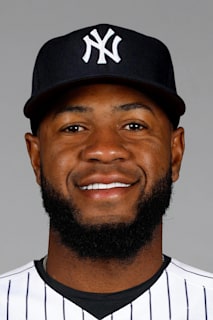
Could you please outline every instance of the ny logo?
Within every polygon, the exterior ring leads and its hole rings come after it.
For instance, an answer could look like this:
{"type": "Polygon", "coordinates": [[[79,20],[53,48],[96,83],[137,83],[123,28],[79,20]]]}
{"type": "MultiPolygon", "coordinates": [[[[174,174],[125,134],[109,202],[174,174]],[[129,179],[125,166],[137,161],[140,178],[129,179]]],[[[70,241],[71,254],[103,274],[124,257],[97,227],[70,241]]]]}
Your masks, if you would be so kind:
{"type": "Polygon", "coordinates": [[[92,40],[88,35],[83,38],[86,44],[86,51],[83,57],[82,58],[86,64],[87,63],[88,63],[91,56],[92,47],[93,47],[99,50],[99,57],[97,63],[98,64],[105,64],[107,63],[105,55],[111,58],[114,62],[119,63],[121,59],[118,53],[118,45],[122,39],[118,35],[114,36],[114,38],[112,44],[112,51],[109,51],[106,47],[106,45],[108,41],[115,33],[110,27],[102,40],[96,29],[93,29],[90,33],[95,39],[96,41],[92,40]]]}

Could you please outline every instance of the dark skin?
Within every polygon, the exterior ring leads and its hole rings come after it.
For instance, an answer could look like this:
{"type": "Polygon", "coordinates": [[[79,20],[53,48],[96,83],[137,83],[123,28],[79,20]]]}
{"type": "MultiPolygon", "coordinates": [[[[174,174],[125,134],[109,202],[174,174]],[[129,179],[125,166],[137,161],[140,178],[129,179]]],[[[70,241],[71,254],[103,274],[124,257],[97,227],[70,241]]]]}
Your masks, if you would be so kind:
{"type": "MultiPolygon", "coordinates": [[[[173,129],[171,124],[167,117],[158,105],[145,95],[137,90],[123,85],[107,84],[97,84],[84,86],[70,90],[69,94],[42,120],[36,137],[29,133],[25,135],[27,146],[37,183],[40,184],[41,164],[44,173],[49,182],[67,199],[73,198],[81,213],[78,218],[79,223],[86,224],[130,222],[134,220],[136,212],[136,205],[142,189],[146,193],[150,192],[155,182],[163,176],[171,163],[172,167],[172,182],[178,179],[184,148],[184,128],[173,129]],[[93,190],[88,190],[88,186],[93,186],[93,190]],[[103,187],[96,189],[98,183],[103,187]]],[[[129,261],[118,261],[114,259],[107,261],[85,259],[79,258],[77,254],[61,244],[58,234],[50,229],[47,271],[50,276],[67,286],[83,291],[104,293],[124,290],[137,285],[147,280],[155,274],[162,264],[162,226],[158,225],[154,232],[152,241],[133,258],[129,261]]]]}

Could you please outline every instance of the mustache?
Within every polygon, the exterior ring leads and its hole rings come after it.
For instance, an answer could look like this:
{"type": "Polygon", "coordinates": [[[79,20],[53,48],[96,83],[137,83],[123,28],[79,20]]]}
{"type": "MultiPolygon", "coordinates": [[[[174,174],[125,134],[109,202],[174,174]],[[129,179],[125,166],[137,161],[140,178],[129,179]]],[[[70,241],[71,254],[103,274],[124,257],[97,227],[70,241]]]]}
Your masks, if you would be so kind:
{"type": "Polygon", "coordinates": [[[119,164],[94,164],[94,163],[84,168],[78,168],[77,172],[75,170],[70,173],[70,177],[73,181],[77,183],[83,179],[87,178],[87,177],[99,175],[106,176],[111,175],[122,176],[130,180],[135,181],[136,181],[142,178],[144,179],[146,176],[144,172],[141,168],[137,167],[135,167],[119,164]]]}

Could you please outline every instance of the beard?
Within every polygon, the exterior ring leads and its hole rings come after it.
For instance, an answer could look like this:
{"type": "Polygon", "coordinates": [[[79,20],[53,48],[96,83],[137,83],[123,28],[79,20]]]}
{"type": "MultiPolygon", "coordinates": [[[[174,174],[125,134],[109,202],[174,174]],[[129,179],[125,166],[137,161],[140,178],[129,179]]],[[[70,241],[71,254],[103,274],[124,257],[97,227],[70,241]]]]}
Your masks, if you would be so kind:
{"type": "Polygon", "coordinates": [[[50,218],[50,228],[58,234],[62,245],[74,252],[81,258],[88,258],[94,260],[106,260],[113,259],[122,261],[131,259],[135,257],[139,251],[143,249],[152,241],[154,232],[157,226],[161,224],[163,216],[169,206],[172,190],[171,166],[163,178],[157,181],[150,192],[146,194],[142,190],[136,207],[135,218],[132,222],[125,223],[82,224],[78,218],[81,214],[80,210],[74,205],[74,201],[68,200],[61,194],[50,184],[42,173],[41,176],[41,190],[43,201],[43,205],[50,218]]]}

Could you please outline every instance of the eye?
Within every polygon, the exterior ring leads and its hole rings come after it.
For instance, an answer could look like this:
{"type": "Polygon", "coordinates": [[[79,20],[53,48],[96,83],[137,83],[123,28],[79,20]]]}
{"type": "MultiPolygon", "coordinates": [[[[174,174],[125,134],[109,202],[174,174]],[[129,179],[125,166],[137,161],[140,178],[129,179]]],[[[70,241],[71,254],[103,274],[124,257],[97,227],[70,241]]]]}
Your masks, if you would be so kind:
{"type": "Polygon", "coordinates": [[[134,131],[140,131],[146,128],[145,126],[139,123],[135,122],[131,122],[131,123],[126,124],[124,127],[125,130],[134,131]]]}
{"type": "Polygon", "coordinates": [[[85,129],[83,126],[76,124],[72,125],[70,125],[63,129],[64,132],[73,133],[84,131],[85,129]]]}

